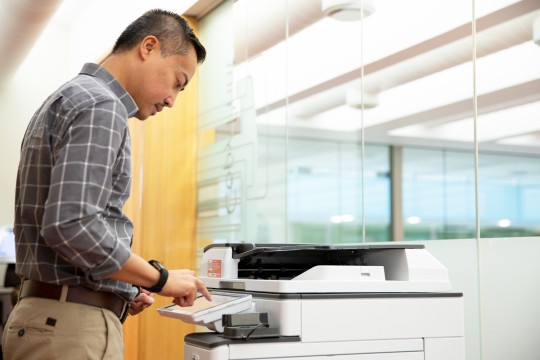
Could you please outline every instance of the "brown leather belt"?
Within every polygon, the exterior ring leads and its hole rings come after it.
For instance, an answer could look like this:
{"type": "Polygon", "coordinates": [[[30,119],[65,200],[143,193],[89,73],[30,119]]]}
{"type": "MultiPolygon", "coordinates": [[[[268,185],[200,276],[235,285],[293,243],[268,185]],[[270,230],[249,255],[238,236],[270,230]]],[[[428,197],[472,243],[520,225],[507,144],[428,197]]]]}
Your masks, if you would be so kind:
{"type": "MultiPolygon", "coordinates": [[[[83,286],[68,286],[66,301],[88,305],[96,307],[108,309],[118,316],[122,322],[127,314],[127,303],[120,297],[110,292],[102,292],[92,290],[83,286]]],[[[56,300],[60,300],[62,291],[62,285],[49,284],[29,279],[31,280],[24,280],[21,286],[19,297],[21,299],[27,297],[36,297],[56,300]]]]}

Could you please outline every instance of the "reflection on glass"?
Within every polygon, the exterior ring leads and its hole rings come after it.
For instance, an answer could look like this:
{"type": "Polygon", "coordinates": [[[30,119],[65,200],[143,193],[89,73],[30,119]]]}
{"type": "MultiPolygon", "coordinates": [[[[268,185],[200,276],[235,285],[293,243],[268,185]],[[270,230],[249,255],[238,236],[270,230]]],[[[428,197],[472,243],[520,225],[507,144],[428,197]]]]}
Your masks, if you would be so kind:
{"type": "Polygon", "coordinates": [[[361,168],[360,144],[341,141],[326,141],[289,138],[288,187],[287,197],[289,222],[292,242],[323,243],[355,243],[362,242],[362,219],[366,224],[366,242],[390,241],[389,228],[390,216],[389,163],[388,148],[384,146],[365,146],[364,191],[365,214],[362,214],[362,195],[361,168]]]}
{"type": "MultiPolygon", "coordinates": [[[[201,151],[200,187],[200,231],[206,231],[205,239],[268,242],[343,242],[467,238],[475,238],[475,205],[473,140],[472,1],[376,1],[373,14],[360,21],[339,21],[325,16],[317,0],[238,0],[217,8],[200,23],[210,53],[218,54],[201,67],[201,134],[212,130],[213,142],[201,151]],[[402,174],[391,181],[401,181],[399,203],[390,211],[390,173],[396,174],[387,161],[390,148],[403,148],[402,174]],[[381,155],[375,167],[368,156],[377,148],[381,155]],[[390,213],[402,220],[402,225],[390,224],[390,213]],[[235,214],[214,219],[212,211],[235,214]],[[222,231],[207,231],[214,220],[222,231]],[[363,222],[367,231],[365,240],[359,228],[363,222]],[[363,133],[366,147],[363,152],[359,134],[363,133]],[[365,173],[359,170],[364,156],[365,173]],[[389,236],[389,228],[398,229],[389,236]]],[[[477,29],[478,139],[483,152],[480,161],[480,213],[482,236],[534,234],[535,207],[528,199],[535,195],[538,179],[499,175],[497,181],[489,182],[485,162],[493,156],[511,151],[525,156],[537,153],[539,122],[534,120],[540,103],[540,52],[530,35],[533,23],[540,15],[539,1],[492,0],[476,1],[477,29]]]]}
{"type": "MultiPolygon", "coordinates": [[[[404,148],[403,153],[403,212],[405,240],[434,239],[447,239],[474,238],[475,226],[474,197],[474,175],[472,152],[433,149],[404,148]]],[[[482,152],[480,156],[479,172],[481,176],[479,197],[480,213],[481,237],[540,236],[540,204],[537,200],[540,193],[540,159],[534,157],[519,155],[503,155],[482,152]]]]}
{"type": "MultiPolygon", "coordinates": [[[[213,140],[200,151],[199,246],[207,241],[286,242],[331,244],[402,240],[466,239],[540,235],[540,164],[537,158],[540,153],[540,48],[532,39],[532,26],[540,17],[540,0],[374,1],[374,12],[362,21],[341,22],[325,17],[317,0],[230,0],[221,18],[211,13],[200,21],[210,56],[201,69],[201,133],[213,140]],[[474,149],[481,149],[476,180],[474,149]]],[[[477,323],[499,317],[479,319],[481,301],[497,306],[498,296],[476,299],[477,279],[490,272],[473,259],[480,241],[426,241],[433,247],[442,246],[438,258],[451,257],[451,272],[464,279],[468,312],[468,358],[481,358],[482,339],[477,323]]],[[[487,332],[485,347],[507,343],[500,335],[487,332]]],[[[497,260],[508,255],[506,241],[497,260]]],[[[537,334],[536,329],[524,329],[522,333],[537,334]]],[[[503,271],[500,276],[509,276],[512,272],[503,271]]],[[[529,343],[519,348],[531,350],[529,343]]],[[[507,271],[497,262],[493,266],[507,271]]]]}

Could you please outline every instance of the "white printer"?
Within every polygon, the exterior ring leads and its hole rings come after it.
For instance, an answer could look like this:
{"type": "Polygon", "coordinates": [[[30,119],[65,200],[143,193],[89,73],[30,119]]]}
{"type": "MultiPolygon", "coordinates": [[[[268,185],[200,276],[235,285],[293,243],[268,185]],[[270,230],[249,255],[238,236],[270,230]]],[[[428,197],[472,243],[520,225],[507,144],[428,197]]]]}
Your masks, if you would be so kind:
{"type": "Polygon", "coordinates": [[[353,246],[297,245],[235,243],[210,245],[204,250],[200,276],[209,289],[248,295],[252,306],[243,308],[242,313],[225,315],[210,328],[219,331],[191,333],[185,337],[184,360],[280,359],[285,360],[380,360],[459,360],[465,357],[463,293],[452,292],[446,268],[421,245],[367,244],[353,246]]]}

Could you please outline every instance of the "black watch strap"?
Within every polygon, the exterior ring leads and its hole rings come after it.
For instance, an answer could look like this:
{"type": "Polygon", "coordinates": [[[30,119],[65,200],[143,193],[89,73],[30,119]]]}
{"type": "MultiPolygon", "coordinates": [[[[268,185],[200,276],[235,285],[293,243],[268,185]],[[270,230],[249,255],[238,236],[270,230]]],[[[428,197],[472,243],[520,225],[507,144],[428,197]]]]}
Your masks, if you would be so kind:
{"type": "Polygon", "coordinates": [[[153,293],[157,293],[161,292],[166,283],[168,279],[169,274],[168,271],[159,261],[155,260],[150,260],[149,263],[150,264],[160,272],[160,277],[157,283],[150,287],[149,288],[143,287],[146,290],[153,293]]]}

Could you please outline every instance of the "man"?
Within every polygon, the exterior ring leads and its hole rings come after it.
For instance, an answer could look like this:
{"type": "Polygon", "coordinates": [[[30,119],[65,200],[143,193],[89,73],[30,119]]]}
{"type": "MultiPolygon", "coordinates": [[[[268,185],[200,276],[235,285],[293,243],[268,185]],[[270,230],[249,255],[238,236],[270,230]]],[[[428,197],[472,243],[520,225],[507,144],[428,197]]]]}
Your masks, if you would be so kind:
{"type": "Polygon", "coordinates": [[[79,75],[51,94],[34,115],[23,139],[17,179],[15,211],[16,270],[22,281],[18,302],[7,321],[2,342],[5,359],[123,359],[122,321],[127,311],[134,315],[153,303],[153,293],[174,298],[173,302],[181,306],[192,305],[199,291],[210,300],[210,295],[203,283],[189,270],[167,270],[157,261],[148,262],[130,251],[133,224],[121,211],[130,191],[130,142],[127,120],[133,116],[143,121],[166,107],[172,107],[179,92],[185,88],[194,75],[197,65],[205,60],[206,51],[183,18],[173,13],[161,10],[151,10],[130,24],[119,37],[111,53],[101,64],[86,64],[79,75]]]}

